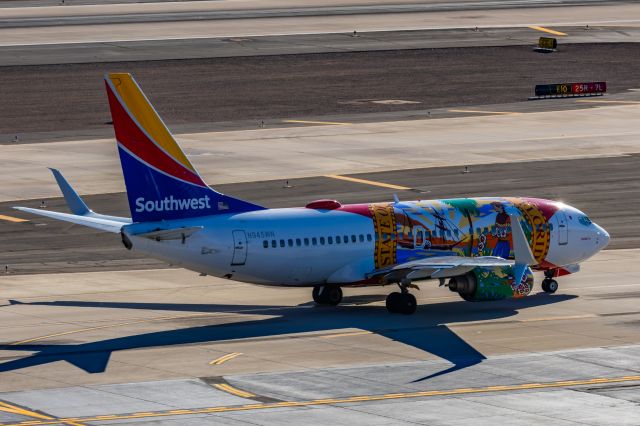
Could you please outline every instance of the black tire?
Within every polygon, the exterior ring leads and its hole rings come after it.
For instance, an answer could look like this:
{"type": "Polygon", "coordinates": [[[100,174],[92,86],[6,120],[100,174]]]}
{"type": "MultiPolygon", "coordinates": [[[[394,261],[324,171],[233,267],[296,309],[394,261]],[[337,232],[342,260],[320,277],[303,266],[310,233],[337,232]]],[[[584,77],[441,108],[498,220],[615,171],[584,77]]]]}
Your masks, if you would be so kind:
{"type": "Polygon", "coordinates": [[[405,315],[410,315],[416,312],[417,306],[417,301],[414,295],[409,293],[401,294],[401,308],[400,312],[405,315]]]}
{"type": "Polygon", "coordinates": [[[546,293],[550,292],[549,291],[549,281],[550,280],[546,279],[542,281],[541,286],[542,290],[546,293]]]}
{"type": "Polygon", "coordinates": [[[398,313],[399,311],[400,303],[401,305],[400,299],[402,298],[402,294],[398,292],[392,292],[387,296],[386,301],[386,307],[389,313],[398,313]]]}
{"type": "Polygon", "coordinates": [[[333,286],[331,287],[325,287],[326,303],[332,306],[338,305],[342,301],[343,293],[340,286],[333,286]]]}
{"type": "Polygon", "coordinates": [[[551,294],[555,293],[558,289],[558,283],[556,280],[550,279],[544,279],[542,283],[542,288],[545,293],[551,294]]]}
{"type": "Polygon", "coordinates": [[[326,304],[327,302],[325,301],[327,292],[326,293],[326,288],[325,288],[321,286],[318,286],[313,288],[312,295],[314,302],[318,304],[326,304]]]}

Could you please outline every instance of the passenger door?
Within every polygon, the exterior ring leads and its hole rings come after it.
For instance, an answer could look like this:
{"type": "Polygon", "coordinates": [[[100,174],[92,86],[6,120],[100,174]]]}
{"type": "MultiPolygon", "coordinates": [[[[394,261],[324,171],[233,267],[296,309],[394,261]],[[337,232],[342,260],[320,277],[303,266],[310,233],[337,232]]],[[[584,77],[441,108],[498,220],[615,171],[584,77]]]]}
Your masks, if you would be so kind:
{"type": "Polygon", "coordinates": [[[556,212],[557,223],[558,225],[558,241],[559,245],[564,245],[568,244],[568,226],[566,213],[560,210],[556,212]]]}
{"type": "Polygon", "coordinates": [[[234,250],[231,265],[244,265],[246,261],[247,255],[247,241],[245,231],[241,230],[233,230],[234,250]]]}

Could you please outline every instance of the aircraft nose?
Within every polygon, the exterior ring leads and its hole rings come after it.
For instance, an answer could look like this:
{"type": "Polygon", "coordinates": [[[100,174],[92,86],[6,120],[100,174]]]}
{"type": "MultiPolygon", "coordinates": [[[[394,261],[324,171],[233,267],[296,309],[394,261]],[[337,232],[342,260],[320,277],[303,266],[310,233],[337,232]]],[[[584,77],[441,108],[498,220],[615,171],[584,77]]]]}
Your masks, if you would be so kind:
{"type": "Polygon", "coordinates": [[[596,243],[598,247],[598,250],[604,249],[609,243],[610,241],[610,236],[608,232],[603,228],[596,224],[593,224],[595,229],[596,237],[596,243]]]}

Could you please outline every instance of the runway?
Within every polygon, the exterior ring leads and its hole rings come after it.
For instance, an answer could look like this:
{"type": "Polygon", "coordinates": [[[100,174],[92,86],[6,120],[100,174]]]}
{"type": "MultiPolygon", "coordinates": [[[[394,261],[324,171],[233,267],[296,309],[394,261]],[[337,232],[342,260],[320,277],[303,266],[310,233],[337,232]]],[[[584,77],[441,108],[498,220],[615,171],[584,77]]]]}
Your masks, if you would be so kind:
{"type": "Polygon", "coordinates": [[[638,2],[564,1],[349,0],[273,0],[168,2],[111,4],[80,0],[61,7],[48,0],[25,0],[0,9],[0,72],[3,78],[0,123],[0,425],[177,424],[363,424],[638,424],[640,375],[640,228],[635,217],[640,207],[639,142],[640,82],[636,74],[640,31],[638,2]],[[583,264],[581,273],[559,278],[560,289],[554,296],[539,292],[540,277],[528,298],[472,304],[434,282],[419,282],[417,313],[410,317],[388,314],[383,303],[391,287],[345,289],[344,303],[336,307],[315,307],[308,289],[258,287],[197,274],[127,252],[117,237],[24,214],[10,208],[17,204],[66,211],[47,166],[58,166],[96,212],[129,215],[101,77],[105,70],[132,71],[207,182],[222,192],[269,207],[301,206],[320,197],[351,203],[391,200],[395,192],[403,200],[495,195],[522,195],[558,199],[580,208],[613,235],[609,248],[583,264]],[[606,79],[610,91],[603,97],[525,101],[537,83],[606,79]],[[531,50],[542,34],[559,38],[560,50],[547,56],[531,50]]]}

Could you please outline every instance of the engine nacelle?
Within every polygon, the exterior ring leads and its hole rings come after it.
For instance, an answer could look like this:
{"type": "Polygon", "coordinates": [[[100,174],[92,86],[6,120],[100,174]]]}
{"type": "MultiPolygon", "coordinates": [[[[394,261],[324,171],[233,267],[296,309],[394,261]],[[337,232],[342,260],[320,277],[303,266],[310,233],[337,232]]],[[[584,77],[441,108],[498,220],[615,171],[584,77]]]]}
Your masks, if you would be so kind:
{"type": "Polygon", "coordinates": [[[463,299],[469,301],[486,301],[499,300],[514,297],[514,298],[523,297],[529,294],[533,287],[533,274],[530,268],[527,268],[521,282],[516,285],[512,266],[498,266],[496,267],[478,267],[463,275],[451,278],[448,285],[449,289],[454,292],[458,292],[463,299]]]}

